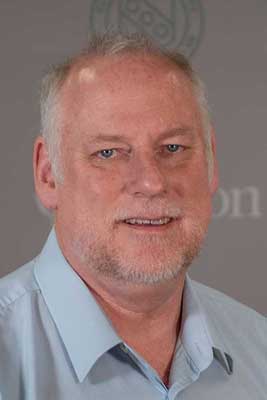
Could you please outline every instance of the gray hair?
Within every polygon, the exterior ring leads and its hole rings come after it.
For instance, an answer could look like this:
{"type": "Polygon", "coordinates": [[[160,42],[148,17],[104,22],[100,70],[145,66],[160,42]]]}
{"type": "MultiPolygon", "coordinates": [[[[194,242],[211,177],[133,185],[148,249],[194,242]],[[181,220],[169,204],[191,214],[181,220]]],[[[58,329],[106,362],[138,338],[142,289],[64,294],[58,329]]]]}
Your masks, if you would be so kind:
{"type": "Polygon", "coordinates": [[[107,33],[100,36],[96,36],[89,42],[88,47],[77,55],[58,65],[52,67],[44,77],[42,81],[40,101],[41,115],[41,131],[47,147],[53,173],[58,181],[63,181],[63,170],[61,160],[61,153],[60,117],[61,113],[59,108],[60,100],[60,91],[74,66],[80,61],[87,60],[91,57],[99,56],[106,57],[119,54],[131,53],[142,53],[145,55],[156,55],[167,59],[176,65],[178,69],[182,71],[192,83],[193,89],[201,111],[203,127],[205,134],[206,153],[209,166],[209,176],[211,179],[212,169],[212,156],[210,126],[210,115],[204,85],[194,70],[189,62],[181,53],[168,51],[157,46],[145,36],[141,34],[124,35],[122,34],[107,33]]]}

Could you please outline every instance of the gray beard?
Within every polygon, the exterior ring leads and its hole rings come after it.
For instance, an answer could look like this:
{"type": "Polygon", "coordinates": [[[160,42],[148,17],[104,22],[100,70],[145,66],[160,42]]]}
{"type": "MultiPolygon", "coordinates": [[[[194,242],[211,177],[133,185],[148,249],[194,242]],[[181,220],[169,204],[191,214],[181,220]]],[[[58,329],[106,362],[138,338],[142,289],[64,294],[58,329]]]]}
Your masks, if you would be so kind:
{"type": "Polygon", "coordinates": [[[140,285],[153,285],[176,279],[181,274],[185,274],[188,268],[196,257],[197,257],[201,249],[204,235],[202,231],[197,234],[183,250],[179,249],[176,257],[166,257],[166,262],[159,267],[161,268],[155,268],[152,261],[148,269],[141,268],[137,263],[129,261],[122,263],[118,254],[114,251],[109,250],[105,245],[100,245],[100,241],[94,241],[94,245],[86,243],[81,244],[81,241],[77,241],[73,244],[75,248],[75,252],[85,269],[101,277],[119,281],[126,283],[130,283],[140,285]]]}
{"type": "Polygon", "coordinates": [[[185,273],[188,268],[191,264],[195,256],[184,257],[179,264],[175,264],[166,266],[160,271],[144,271],[140,270],[138,264],[128,264],[126,268],[120,264],[114,259],[105,255],[105,257],[102,252],[101,258],[99,260],[90,258],[90,269],[92,269],[100,275],[120,281],[136,284],[152,285],[161,283],[165,281],[169,281],[177,278],[181,273],[185,273]]]}

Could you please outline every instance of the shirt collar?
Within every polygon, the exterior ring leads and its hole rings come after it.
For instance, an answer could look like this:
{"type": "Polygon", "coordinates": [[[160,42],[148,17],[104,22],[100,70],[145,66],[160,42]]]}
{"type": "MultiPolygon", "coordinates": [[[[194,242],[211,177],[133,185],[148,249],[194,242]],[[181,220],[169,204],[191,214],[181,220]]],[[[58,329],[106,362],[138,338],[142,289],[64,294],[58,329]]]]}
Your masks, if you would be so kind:
{"type": "Polygon", "coordinates": [[[35,277],[40,288],[44,299],[65,346],[76,374],[80,382],[82,382],[98,358],[110,349],[122,341],[115,331],[111,323],[102,310],[87,287],[84,283],[67,262],[62,253],[58,244],[54,227],[50,233],[41,253],[37,259],[34,271],[35,277]]]}
{"type": "MultiPolygon", "coordinates": [[[[117,334],[110,321],[106,316],[83,281],[68,263],[62,253],[57,241],[55,229],[53,227],[40,254],[37,258],[34,270],[35,277],[42,293],[43,297],[65,346],[78,379],[81,383],[94,364],[102,355],[113,347],[123,341],[117,334]]],[[[210,364],[214,356],[226,371],[231,375],[233,362],[225,347],[222,340],[214,331],[211,337],[205,314],[193,283],[187,274],[183,295],[183,304],[181,332],[181,341],[191,359],[200,372],[210,364]]]]}
{"type": "Polygon", "coordinates": [[[193,363],[200,372],[207,368],[214,357],[217,360],[230,376],[233,371],[233,360],[223,340],[223,337],[221,333],[213,328],[210,322],[211,316],[207,315],[201,301],[199,294],[194,286],[194,282],[186,275],[183,297],[182,319],[181,328],[181,342],[190,358],[193,363]]]}

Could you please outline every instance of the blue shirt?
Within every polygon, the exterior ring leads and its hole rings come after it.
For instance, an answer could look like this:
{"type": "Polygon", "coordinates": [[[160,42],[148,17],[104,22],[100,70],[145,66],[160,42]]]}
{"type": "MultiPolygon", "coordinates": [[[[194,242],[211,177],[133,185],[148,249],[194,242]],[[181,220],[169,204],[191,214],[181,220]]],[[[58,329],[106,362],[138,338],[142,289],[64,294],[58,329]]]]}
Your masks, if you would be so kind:
{"type": "MultiPolygon", "coordinates": [[[[30,262],[0,280],[0,391],[2,400],[106,400],[161,400],[165,399],[204,400],[240,400],[267,400],[267,323],[264,317],[219,292],[193,281],[187,275],[183,296],[183,301],[181,334],[176,346],[171,368],[168,389],[153,368],[138,354],[123,342],[87,287],[66,261],[58,245],[54,228],[52,230],[40,255],[30,262]]],[[[156,355],[161,356],[161,348],[155,348],[156,355]]]]}

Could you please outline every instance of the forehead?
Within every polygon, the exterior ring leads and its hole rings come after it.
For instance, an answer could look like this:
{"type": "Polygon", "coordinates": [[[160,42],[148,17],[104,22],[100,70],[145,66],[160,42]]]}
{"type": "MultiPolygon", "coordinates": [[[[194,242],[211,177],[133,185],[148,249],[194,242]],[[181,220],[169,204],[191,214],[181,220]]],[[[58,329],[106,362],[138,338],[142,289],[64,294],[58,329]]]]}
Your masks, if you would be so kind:
{"type": "Polygon", "coordinates": [[[108,89],[115,88],[117,90],[122,89],[130,84],[137,85],[146,83],[145,86],[154,84],[156,87],[159,80],[165,87],[169,85],[177,88],[183,86],[192,89],[190,80],[182,70],[173,62],[166,57],[155,54],[131,53],[124,53],[104,57],[102,56],[88,57],[79,61],[71,70],[64,86],[66,92],[72,92],[72,96],[75,91],[80,93],[84,90],[85,93],[87,89],[93,89],[95,84],[100,90],[103,86],[108,89]]]}
{"type": "Polygon", "coordinates": [[[198,108],[191,83],[188,77],[171,62],[163,57],[155,56],[142,56],[134,54],[128,55],[111,56],[104,58],[99,56],[75,66],[63,88],[63,99],[64,119],[77,124],[77,119],[82,124],[86,123],[93,127],[94,121],[98,123],[104,119],[112,125],[126,124],[130,127],[132,121],[138,130],[140,123],[144,126],[146,121],[156,120],[163,123],[173,120],[177,117],[193,120],[198,108]]]}

